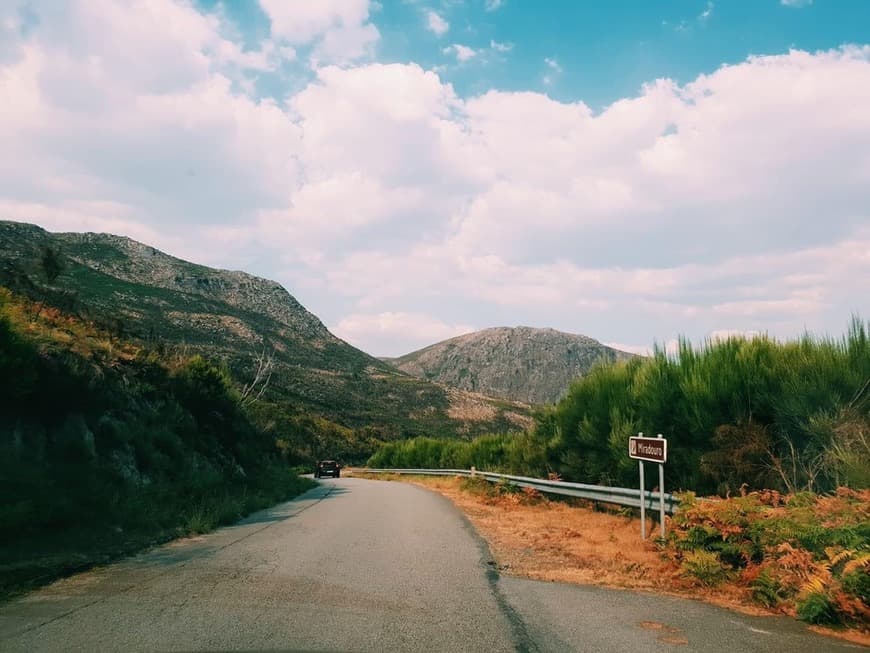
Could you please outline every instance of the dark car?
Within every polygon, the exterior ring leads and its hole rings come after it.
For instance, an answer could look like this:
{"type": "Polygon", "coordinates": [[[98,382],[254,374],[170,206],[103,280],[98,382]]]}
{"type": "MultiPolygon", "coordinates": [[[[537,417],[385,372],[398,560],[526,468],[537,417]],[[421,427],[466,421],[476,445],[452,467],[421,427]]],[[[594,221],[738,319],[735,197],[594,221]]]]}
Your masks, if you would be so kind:
{"type": "Polygon", "coordinates": [[[314,475],[315,478],[320,478],[326,476],[330,476],[339,479],[341,466],[338,462],[331,460],[318,461],[315,468],[314,475]]]}

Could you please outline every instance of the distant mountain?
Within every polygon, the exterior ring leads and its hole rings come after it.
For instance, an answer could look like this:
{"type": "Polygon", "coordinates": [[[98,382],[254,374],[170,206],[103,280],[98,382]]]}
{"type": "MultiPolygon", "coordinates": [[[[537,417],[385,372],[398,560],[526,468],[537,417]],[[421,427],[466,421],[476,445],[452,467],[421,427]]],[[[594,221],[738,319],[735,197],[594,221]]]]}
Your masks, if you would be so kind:
{"type": "Polygon", "coordinates": [[[528,407],[464,393],[412,377],[340,340],[277,283],[241,272],[215,269],[179,260],[147,245],[116,235],[85,233],[51,233],[31,224],[0,221],[0,285],[92,320],[128,338],[137,339],[157,348],[178,348],[226,363],[240,385],[255,377],[257,357],[265,353],[274,359],[274,369],[266,398],[291,404],[299,411],[321,416],[351,428],[371,426],[387,439],[415,435],[452,436],[519,429],[530,424],[528,407]],[[485,410],[470,410],[469,406],[485,406],[485,410]]]}
{"type": "Polygon", "coordinates": [[[560,332],[552,329],[521,327],[513,328],[491,328],[456,337],[397,358],[384,358],[398,369],[420,378],[439,382],[461,389],[498,397],[537,404],[553,403],[566,393],[572,381],[586,374],[599,361],[611,362],[631,358],[631,354],[608,347],[589,337],[560,332]]]}

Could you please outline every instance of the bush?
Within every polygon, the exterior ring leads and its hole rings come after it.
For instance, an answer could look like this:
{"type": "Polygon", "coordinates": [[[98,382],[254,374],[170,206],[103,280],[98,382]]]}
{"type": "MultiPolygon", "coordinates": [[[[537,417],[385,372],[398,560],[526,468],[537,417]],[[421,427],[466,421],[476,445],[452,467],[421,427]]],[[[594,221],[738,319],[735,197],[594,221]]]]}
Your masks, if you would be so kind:
{"type": "Polygon", "coordinates": [[[0,288],[0,377],[17,379],[14,387],[0,398],[0,422],[13,436],[0,438],[0,595],[85,565],[127,553],[157,540],[206,531],[294,495],[311,485],[290,472],[271,435],[256,427],[239,405],[225,370],[199,357],[170,359],[114,338],[54,309],[31,310],[27,303],[0,288]]]}
{"type": "Polygon", "coordinates": [[[840,621],[833,603],[827,594],[820,592],[811,592],[804,597],[797,600],[797,615],[800,620],[813,624],[834,624],[840,621]]]}
{"type": "Polygon", "coordinates": [[[774,608],[781,602],[784,597],[784,590],[779,580],[774,577],[769,569],[762,569],[759,574],[750,584],[753,599],[757,602],[769,608],[774,608]]]}
{"type": "Polygon", "coordinates": [[[712,587],[720,584],[729,578],[731,571],[727,566],[723,564],[715,553],[709,551],[699,550],[687,554],[682,563],[681,568],[684,576],[692,577],[705,586],[712,587]]]}
{"type": "Polygon", "coordinates": [[[867,569],[858,568],[848,573],[844,573],[841,579],[841,584],[844,591],[850,595],[859,599],[864,602],[867,606],[870,606],[870,574],[867,569]]]}
{"type": "Polygon", "coordinates": [[[684,574],[710,587],[732,576],[750,591],[754,600],[764,606],[798,611],[802,619],[814,623],[863,623],[870,617],[867,601],[870,590],[870,552],[870,490],[857,491],[842,487],[831,495],[817,495],[805,492],[794,496],[783,496],[775,492],[753,492],[727,500],[685,500],[671,521],[669,556],[679,563],[684,574]]]}
{"type": "Polygon", "coordinates": [[[768,487],[791,492],[805,488],[829,492],[844,481],[866,488],[870,415],[870,390],[865,383],[870,374],[870,341],[865,323],[855,318],[842,341],[806,337],[800,341],[782,344],[766,338],[746,339],[736,338],[695,349],[683,340],[675,356],[659,351],[652,357],[598,367],[576,382],[551,414],[540,420],[537,428],[551,453],[547,458],[566,479],[596,483],[607,479],[624,487],[636,481],[636,467],[627,456],[627,437],[639,431],[667,434],[672,442],[667,471],[673,485],[704,493],[720,491],[736,494],[744,482],[750,490],[768,487]]]}

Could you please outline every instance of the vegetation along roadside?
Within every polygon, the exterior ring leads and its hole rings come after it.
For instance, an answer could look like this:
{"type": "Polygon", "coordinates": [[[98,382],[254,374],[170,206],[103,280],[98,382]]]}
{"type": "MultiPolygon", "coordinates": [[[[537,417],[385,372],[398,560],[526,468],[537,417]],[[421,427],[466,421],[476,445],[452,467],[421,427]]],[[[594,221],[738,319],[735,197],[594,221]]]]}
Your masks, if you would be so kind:
{"type": "MultiPolygon", "coordinates": [[[[546,478],[550,473],[571,481],[626,487],[637,485],[637,463],[628,457],[628,438],[640,432],[665,434],[670,442],[666,476],[668,488],[690,490],[702,495],[735,495],[741,490],[773,489],[785,494],[803,491],[830,492],[843,485],[857,490],[870,487],[870,341],[867,324],[856,317],[841,339],[805,337],[800,341],[783,343],[763,337],[710,342],[698,350],[684,341],[675,355],[659,350],[652,356],[598,366],[574,383],[562,401],[537,413],[535,426],[521,435],[492,435],[465,442],[421,438],[385,444],[368,460],[371,467],[477,468],[546,478]]],[[[659,481],[651,473],[646,490],[659,481]]]]}
{"type": "MultiPolygon", "coordinates": [[[[709,342],[699,349],[684,341],[675,354],[660,350],[648,357],[601,365],[574,383],[562,401],[537,413],[534,427],[517,436],[491,435],[465,442],[423,438],[385,444],[367,463],[376,468],[466,468],[624,487],[638,486],[637,463],[628,457],[628,438],[639,432],[667,434],[669,445],[666,479],[668,491],[681,492],[683,504],[668,526],[668,541],[640,543],[629,513],[605,515],[507,486],[445,479],[417,480],[449,495],[490,541],[505,571],[537,578],[670,591],[756,610],[789,614],[811,624],[843,629],[866,643],[870,619],[870,344],[867,324],[856,317],[842,339],[807,337],[785,344],[765,337],[709,342]]],[[[658,482],[657,474],[648,474],[648,491],[658,482]]]]}
{"type": "Polygon", "coordinates": [[[870,646],[870,491],[843,490],[831,495],[800,494],[783,496],[776,492],[753,492],[733,498],[699,501],[687,494],[677,514],[668,523],[668,538],[640,540],[638,516],[628,509],[609,510],[578,499],[550,499],[534,490],[468,478],[380,475],[376,478],[416,483],[449,497],[469,518],[479,533],[488,541],[499,572],[540,580],[588,584],[669,594],[697,599],[756,615],[790,615],[812,625],[815,630],[870,646]]]}
{"type": "Polygon", "coordinates": [[[153,352],[39,302],[29,301],[0,287],[0,376],[4,386],[0,398],[0,432],[7,434],[0,446],[0,598],[174,537],[205,532],[251,512],[299,494],[313,484],[292,471],[272,436],[253,424],[226,370],[198,356],[153,352]]]}

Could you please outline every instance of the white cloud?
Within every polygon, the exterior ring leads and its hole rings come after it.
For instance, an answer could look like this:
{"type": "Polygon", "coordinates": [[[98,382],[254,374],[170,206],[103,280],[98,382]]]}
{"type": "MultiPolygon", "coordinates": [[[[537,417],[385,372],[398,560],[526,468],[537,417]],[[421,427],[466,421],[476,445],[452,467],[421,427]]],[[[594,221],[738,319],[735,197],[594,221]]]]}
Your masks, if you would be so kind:
{"type": "Polygon", "coordinates": [[[549,68],[558,73],[561,73],[563,70],[561,66],[555,58],[550,58],[548,57],[544,59],[545,63],[549,68]]]}
{"type": "Polygon", "coordinates": [[[495,11],[502,7],[504,3],[504,0],[484,0],[484,6],[486,11],[490,12],[495,11]]]}
{"type": "Polygon", "coordinates": [[[812,4],[813,0],[780,0],[781,5],[793,8],[800,8],[808,6],[812,4]]]}
{"type": "Polygon", "coordinates": [[[508,52],[512,50],[514,46],[512,43],[503,43],[492,40],[490,42],[490,48],[495,51],[503,53],[508,52]]]}
{"type": "MultiPolygon", "coordinates": [[[[755,330],[725,329],[717,329],[708,333],[703,339],[696,341],[689,341],[695,349],[703,347],[708,343],[718,343],[727,341],[731,339],[750,339],[767,337],[765,333],[755,330]]],[[[680,340],[676,338],[670,338],[661,343],[654,343],[654,345],[637,345],[621,343],[603,343],[607,346],[619,350],[643,356],[653,356],[656,346],[671,356],[676,356],[680,349],[680,340]]]]}
{"type": "Polygon", "coordinates": [[[0,138],[4,143],[4,155],[0,157],[0,197],[25,204],[62,205],[71,201],[107,201],[134,206],[150,221],[174,221],[173,212],[220,221],[240,217],[253,205],[280,201],[297,170],[290,152],[298,148],[298,127],[270,100],[257,101],[233,90],[238,62],[225,54],[242,51],[224,39],[218,18],[200,14],[185,5],[155,0],[123,13],[114,2],[101,6],[94,2],[65,5],[65,10],[40,15],[41,40],[22,40],[19,59],[0,67],[0,94],[10,100],[0,104],[0,138]]]}
{"type": "Polygon", "coordinates": [[[430,10],[426,13],[427,29],[439,37],[447,33],[449,29],[449,23],[436,12],[430,10]]]}
{"type": "Polygon", "coordinates": [[[467,46],[459,44],[452,44],[441,51],[445,54],[454,54],[458,62],[464,62],[469,60],[474,57],[477,53],[475,50],[467,46]]]}
{"type": "Polygon", "coordinates": [[[379,31],[369,20],[369,14],[372,7],[369,0],[319,0],[312,2],[277,0],[259,0],[261,8],[270,19],[272,35],[294,46],[307,46],[312,48],[311,60],[316,65],[333,62],[347,62],[369,55],[380,37],[379,31]]]}
{"type": "Polygon", "coordinates": [[[544,61],[547,67],[550,72],[545,74],[542,79],[543,83],[548,86],[552,84],[555,80],[556,76],[560,75],[563,71],[562,67],[555,58],[546,57],[544,61]]]}
{"type": "Polygon", "coordinates": [[[722,67],[684,85],[661,79],[597,112],[582,102],[559,102],[540,93],[491,91],[464,98],[435,73],[414,64],[323,65],[282,103],[252,95],[251,80],[265,70],[330,48],[327,35],[368,26],[368,3],[333,3],[287,10],[267,41],[247,50],[219,14],[200,13],[187,3],[156,0],[126,9],[112,1],[35,5],[40,21],[27,38],[11,22],[0,62],[0,218],[30,220],[60,230],[91,229],[125,233],[197,260],[242,267],[279,280],[329,324],[343,324],[355,343],[378,353],[402,353],[460,329],[527,322],[623,343],[663,342],[682,332],[697,340],[724,327],[788,336],[813,328],[837,333],[853,311],[869,315],[867,280],[870,276],[870,114],[870,47],[849,47],[818,53],[794,51],[722,67]],[[390,350],[388,331],[404,323],[402,346],[390,350]]]}
{"type": "Polygon", "coordinates": [[[607,342],[602,344],[606,346],[621,351],[636,354],[642,356],[651,356],[653,353],[653,346],[619,343],[607,342]]]}
{"type": "Polygon", "coordinates": [[[344,318],[334,327],[334,333],[341,338],[358,346],[368,347],[370,351],[378,355],[399,355],[413,351],[419,342],[433,343],[476,330],[473,326],[466,324],[448,324],[428,314],[397,312],[384,312],[375,314],[355,313],[344,318]]]}
{"type": "Polygon", "coordinates": [[[699,14],[698,19],[702,22],[706,22],[710,18],[713,13],[714,9],[714,2],[708,1],[704,10],[699,14]]]}

